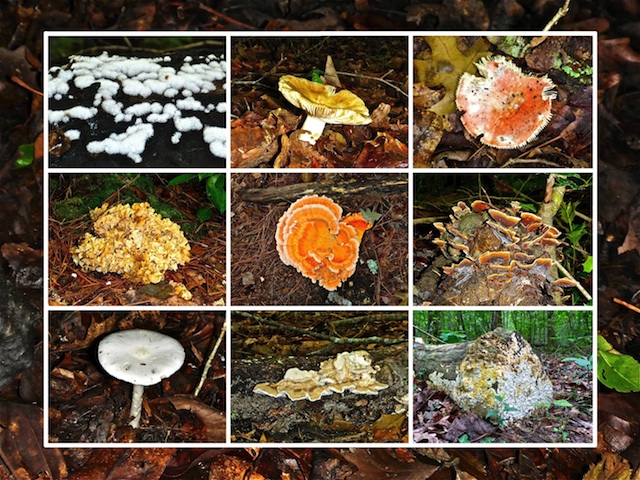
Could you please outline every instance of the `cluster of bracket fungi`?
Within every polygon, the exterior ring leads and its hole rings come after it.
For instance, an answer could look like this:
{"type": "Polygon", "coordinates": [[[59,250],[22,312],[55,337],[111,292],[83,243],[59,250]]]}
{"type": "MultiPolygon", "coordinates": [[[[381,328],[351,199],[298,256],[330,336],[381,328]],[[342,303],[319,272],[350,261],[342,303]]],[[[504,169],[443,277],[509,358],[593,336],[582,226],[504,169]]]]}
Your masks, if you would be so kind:
{"type": "Polygon", "coordinates": [[[565,303],[563,288],[577,285],[572,279],[558,277],[557,269],[554,263],[560,230],[543,222],[540,216],[521,210],[518,202],[513,202],[507,211],[500,210],[481,200],[475,200],[470,207],[462,201],[452,208],[451,222],[446,224],[439,222],[434,223],[441,237],[433,241],[453,263],[443,268],[444,278],[430,299],[430,304],[455,305],[559,305],[565,303]]]}

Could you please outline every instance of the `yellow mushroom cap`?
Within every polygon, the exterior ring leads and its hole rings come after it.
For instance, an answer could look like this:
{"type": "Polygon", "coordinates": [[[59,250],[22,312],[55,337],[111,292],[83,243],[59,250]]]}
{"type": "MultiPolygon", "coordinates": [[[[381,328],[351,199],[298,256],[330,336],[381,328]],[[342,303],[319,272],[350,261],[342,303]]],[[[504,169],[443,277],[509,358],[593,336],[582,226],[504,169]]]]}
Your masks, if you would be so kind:
{"type": "Polygon", "coordinates": [[[365,125],[371,122],[368,109],[362,99],[348,90],[343,89],[337,92],[335,87],[331,85],[325,85],[290,75],[286,75],[280,78],[278,86],[279,90],[290,103],[306,112],[310,115],[331,124],[365,125]]]}

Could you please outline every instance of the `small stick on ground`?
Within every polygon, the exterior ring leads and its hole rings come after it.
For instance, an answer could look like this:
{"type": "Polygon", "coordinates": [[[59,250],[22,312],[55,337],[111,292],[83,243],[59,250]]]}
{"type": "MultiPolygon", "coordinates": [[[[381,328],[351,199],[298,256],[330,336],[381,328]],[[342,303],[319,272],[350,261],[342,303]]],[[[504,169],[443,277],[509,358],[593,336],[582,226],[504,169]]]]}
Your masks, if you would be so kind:
{"type": "Polygon", "coordinates": [[[202,388],[207,375],[223,339],[226,331],[227,320],[226,317],[215,345],[208,357],[207,361],[202,372],[199,383],[194,392],[194,396],[198,396],[202,388]]]}
{"type": "Polygon", "coordinates": [[[633,311],[637,313],[640,313],[640,308],[637,307],[623,300],[614,297],[613,302],[622,305],[633,311]]]}
{"type": "MultiPolygon", "coordinates": [[[[342,75],[365,79],[374,80],[383,83],[388,86],[392,88],[398,92],[408,98],[408,94],[398,87],[394,85],[390,82],[381,77],[377,77],[364,75],[345,72],[337,72],[337,74],[342,75]]],[[[392,69],[383,76],[385,76],[394,71],[392,69]]]]}
{"type": "Polygon", "coordinates": [[[583,295],[587,301],[591,301],[592,297],[587,291],[571,274],[567,269],[560,264],[557,260],[553,259],[554,264],[565,276],[571,280],[576,283],[576,287],[583,295]]]}

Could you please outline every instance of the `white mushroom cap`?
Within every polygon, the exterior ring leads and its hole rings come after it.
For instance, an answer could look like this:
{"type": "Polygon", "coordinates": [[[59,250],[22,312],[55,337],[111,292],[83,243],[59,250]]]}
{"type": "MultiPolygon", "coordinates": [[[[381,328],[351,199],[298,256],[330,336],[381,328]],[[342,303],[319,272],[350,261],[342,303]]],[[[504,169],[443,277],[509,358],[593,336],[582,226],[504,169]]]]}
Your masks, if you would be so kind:
{"type": "Polygon", "coordinates": [[[285,98],[295,106],[301,108],[311,116],[321,119],[326,123],[335,124],[363,125],[371,123],[368,109],[362,99],[348,90],[343,89],[336,93],[336,88],[331,85],[325,85],[290,75],[285,75],[279,79],[278,88],[285,98]]]}
{"type": "Polygon", "coordinates": [[[139,329],[133,329],[112,333],[101,340],[98,346],[98,360],[107,373],[118,379],[136,385],[148,386],[153,385],[170,376],[174,373],[184,364],[185,352],[181,344],[174,338],[154,331],[139,329]]]}

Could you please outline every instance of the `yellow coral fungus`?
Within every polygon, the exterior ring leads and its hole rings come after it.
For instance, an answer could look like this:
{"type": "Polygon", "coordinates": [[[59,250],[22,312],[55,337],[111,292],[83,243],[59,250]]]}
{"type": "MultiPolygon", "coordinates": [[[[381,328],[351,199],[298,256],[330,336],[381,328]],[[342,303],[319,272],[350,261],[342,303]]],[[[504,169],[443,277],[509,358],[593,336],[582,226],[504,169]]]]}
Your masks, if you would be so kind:
{"type": "Polygon", "coordinates": [[[145,284],[161,282],[167,270],[176,270],[178,266],[190,261],[190,247],[179,226],[167,218],[162,218],[147,202],[130,205],[117,205],[110,207],[107,203],[93,210],[90,215],[94,223],[93,228],[94,234],[86,233],[77,247],[70,248],[74,262],[86,271],[93,270],[103,273],[110,272],[120,274],[132,282],[145,284]]]}
{"type": "Polygon", "coordinates": [[[303,197],[292,204],[279,220],[275,238],[280,257],[286,265],[294,266],[302,275],[313,280],[329,291],[335,290],[354,273],[359,253],[359,246],[364,232],[372,226],[372,222],[365,219],[361,213],[351,214],[340,220],[342,208],[326,196],[311,195],[303,197]]]}

